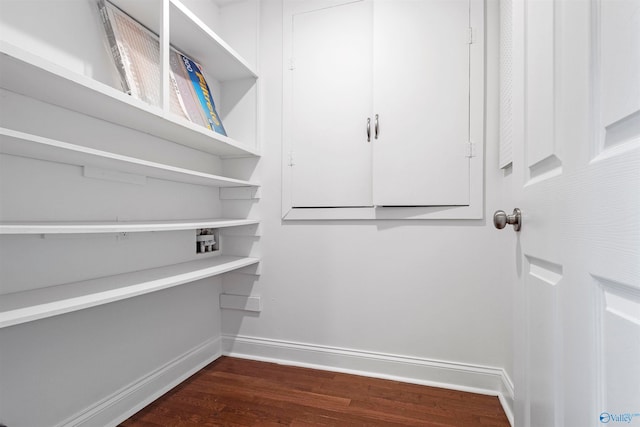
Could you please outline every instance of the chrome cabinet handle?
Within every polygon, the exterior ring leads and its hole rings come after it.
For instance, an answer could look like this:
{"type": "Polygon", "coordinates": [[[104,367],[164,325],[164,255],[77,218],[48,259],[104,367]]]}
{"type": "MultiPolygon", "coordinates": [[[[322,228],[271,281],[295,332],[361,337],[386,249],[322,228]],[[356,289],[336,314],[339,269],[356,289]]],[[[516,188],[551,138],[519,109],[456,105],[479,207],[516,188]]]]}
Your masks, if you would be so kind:
{"type": "Polygon", "coordinates": [[[377,113],[375,116],[375,122],[374,126],[375,134],[375,139],[378,139],[379,131],[379,116],[377,113]]]}
{"type": "Polygon", "coordinates": [[[513,210],[513,214],[507,215],[504,211],[500,210],[496,211],[493,218],[494,226],[498,229],[503,229],[507,224],[511,224],[516,232],[521,231],[522,221],[522,216],[521,211],[518,207],[513,210]]]}
{"type": "Polygon", "coordinates": [[[370,142],[371,132],[371,118],[367,118],[367,142],[370,142]]]}

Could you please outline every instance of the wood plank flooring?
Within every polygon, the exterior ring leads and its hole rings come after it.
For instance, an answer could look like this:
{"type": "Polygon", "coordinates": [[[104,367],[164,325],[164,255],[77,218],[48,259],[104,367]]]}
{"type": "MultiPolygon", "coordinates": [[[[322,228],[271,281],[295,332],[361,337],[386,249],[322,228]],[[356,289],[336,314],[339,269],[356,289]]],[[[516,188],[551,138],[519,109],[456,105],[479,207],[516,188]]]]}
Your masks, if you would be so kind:
{"type": "Polygon", "coordinates": [[[122,423],[120,427],[255,426],[407,426],[470,427],[477,426],[510,427],[497,397],[455,391],[391,381],[324,371],[225,357],[221,357],[141,411],[122,423]]]}

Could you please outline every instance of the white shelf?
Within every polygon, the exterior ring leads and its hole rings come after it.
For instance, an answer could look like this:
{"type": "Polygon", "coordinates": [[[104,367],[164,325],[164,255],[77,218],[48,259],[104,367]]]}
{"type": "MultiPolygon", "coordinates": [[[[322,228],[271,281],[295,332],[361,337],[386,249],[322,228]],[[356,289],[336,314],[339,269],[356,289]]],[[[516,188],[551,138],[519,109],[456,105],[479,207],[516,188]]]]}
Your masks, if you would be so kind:
{"type": "Polygon", "coordinates": [[[177,286],[249,266],[260,262],[255,258],[220,256],[211,258],[152,269],[80,282],[3,295],[0,299],[0,328],[7,327],[109,303],[177,286]]]}
{"type": "MultiPolygon", "coordinates": [[[[179,0],[169,0],[169,20],[171,29],[170,34],[170,44],[190,56],[201,64],[207,74],[221,82],[246,78],[258,78],[257,72],[247,61],[179,0]]],[[[160,7],[149,7],[149,3],[138,0],[108,0],[157,35],[161,34],[160,25],[160,7]]]]}
{"type": "Polygon", "coordinates": [[[0,41],[0,87],[36,99],[152,135],[192,148],[224,157],[250,157],[259,155],[257,149],[192,123],[169,112],[164,112],[158,107],[147,104],[116,89],[83,75],[76,73],[4,41],[0,41]]]}
{"type": "Polygon", "coordinates": [[[219,187],[235,187],[258,186],[258,184],[247,181],[234,179],[190,170],[116,154],[38,136],[8,129],[0,128],[0,153],[48,161],[70,164],[80,166],[89,166],[159,179],[191,184],[219,187]]]}
{"type": "Polygon", "coordinates": [[[170,0],[170,23],[171,27],[170,44],[187,53],[200,62],[207,74],[211,74],[217,79],[221,81],[233,80],[245,78],[257,78],[258,74],[243,57],[242,57],[204,23],[192,12],[178,0],[170,0]]]}
{"type": "Polygon", "coordinates": [[[33,234],[78,234],[111,233],[152,232],[186,230],[193,230],[203,228],[223,228],[258,224],[259,220],[243,219],[202,219],[200,220],[143,221],[101,221],[37,222],[0,222],[0,235],[33,234]]]}

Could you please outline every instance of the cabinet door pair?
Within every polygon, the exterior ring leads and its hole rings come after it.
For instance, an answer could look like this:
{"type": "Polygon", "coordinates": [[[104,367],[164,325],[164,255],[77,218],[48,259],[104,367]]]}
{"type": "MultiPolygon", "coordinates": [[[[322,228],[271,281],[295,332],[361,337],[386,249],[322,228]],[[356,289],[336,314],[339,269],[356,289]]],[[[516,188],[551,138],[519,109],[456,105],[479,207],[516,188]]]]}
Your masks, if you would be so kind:
{"type": "Polygon", "coordinates": [[[292,14],[291,65],[284,73],[292,73],[286,84],[291,84],[291,119],[288,125],[291,139],[292,206],[297,207],[423,206],[463,206],[469,204],[469,154],[466,150],[469,143],[470,97],[470,0],[366,0],[353,2],[307,1],[307,8],[292,14]]]}

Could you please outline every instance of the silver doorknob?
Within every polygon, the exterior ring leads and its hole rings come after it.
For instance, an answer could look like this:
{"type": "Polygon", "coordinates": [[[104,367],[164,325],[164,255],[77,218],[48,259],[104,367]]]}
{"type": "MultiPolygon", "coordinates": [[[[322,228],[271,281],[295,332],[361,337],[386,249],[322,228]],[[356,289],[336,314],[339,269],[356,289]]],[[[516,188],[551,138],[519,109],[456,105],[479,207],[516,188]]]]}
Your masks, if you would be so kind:
{"type": "Polygon", "coordinates": [[[520,231],[522,223],[522,218],[521,211],[518,207],[513,210],[513,214],[507,215],[504,211],[500,210],[496,211],[493,218],[494,226],[498,229],[503,229],[507,224],[511,224],[516,232],[520,231]]]}

